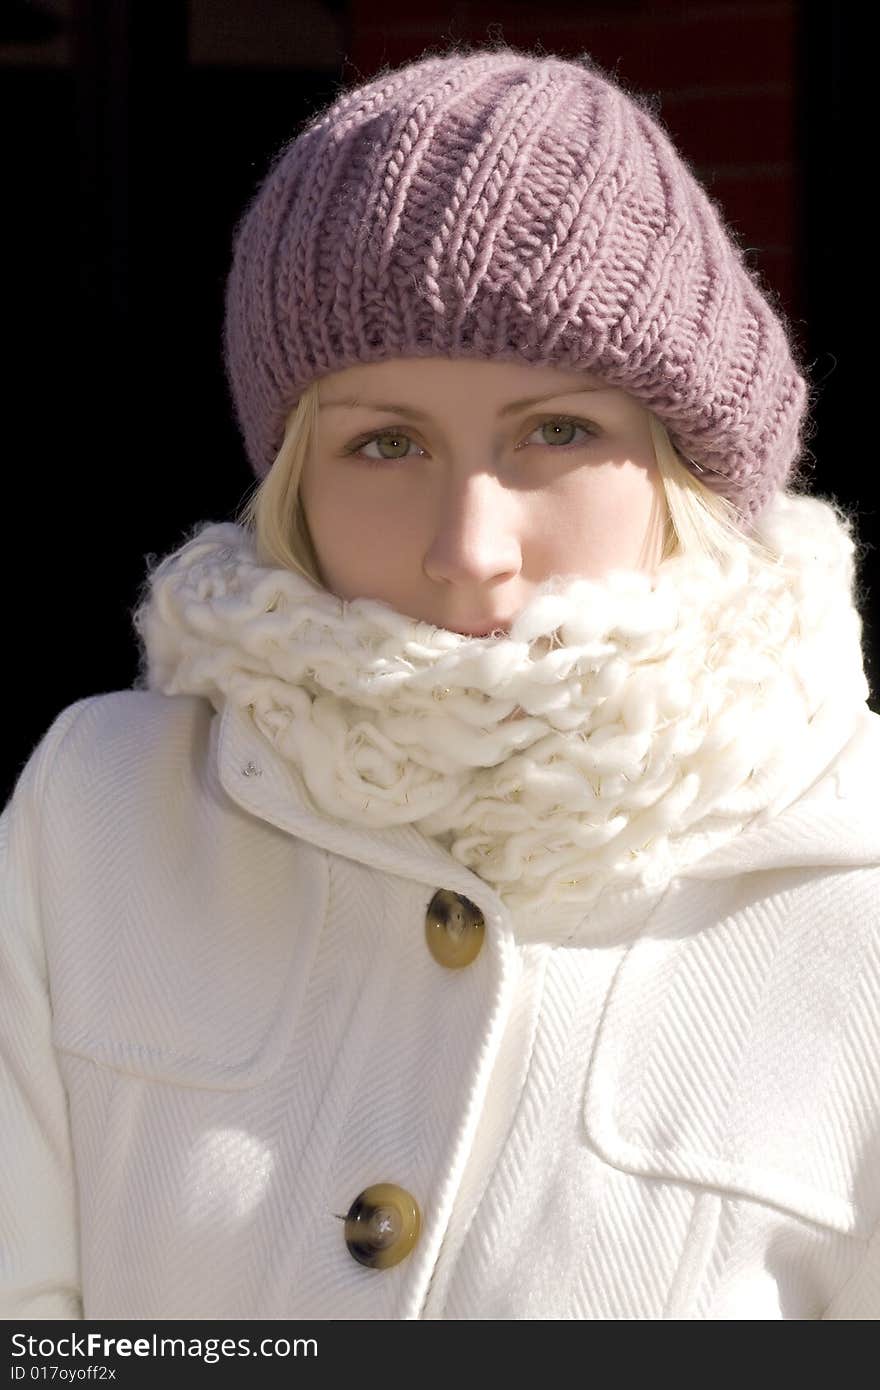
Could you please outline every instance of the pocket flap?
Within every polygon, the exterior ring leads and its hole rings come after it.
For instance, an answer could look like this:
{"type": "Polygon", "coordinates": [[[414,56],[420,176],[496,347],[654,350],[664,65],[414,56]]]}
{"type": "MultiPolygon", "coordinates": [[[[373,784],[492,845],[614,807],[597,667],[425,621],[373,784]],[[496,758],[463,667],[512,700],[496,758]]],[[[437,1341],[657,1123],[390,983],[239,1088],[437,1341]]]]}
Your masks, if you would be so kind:
{"type": "Polygon", "coordinates": [[[586,1079],[583,1114],[587,1137],[606,1161],[625,1171],[717,1188],[769,1203],[840,1232],[867,1236],[880,1215],[880,1072],[878,882],[876,871],[859,869],[843,873],[795,870],[749,875],[729,881],[675,883],[646,932],[626,951],[612,985],[586,1079]]]}
{"type": "MultiPolygon", "coordinates": [[[[298,1022],[326,912],[328,889],[325,856],[280,832],[268,836],[263,828],[253,846],[243,849],[240,837],[254,832],[246,825],[228,851],[229,872],[210,877],[185,870],[167,874],[151,895],[126,893],[121,884],[98,904],[87,929],[80,929],[63,902],[59,904],[49,931],[54,1044],[58,1049],[145,1079],[198,1087],[237,1089],[262,1083],[281,1066],[298,1022]],[[243,853],[254,871],[245,878],[235,868],[243,853]]],[[[96,897],[107,891],[106,879],[94,889],[96,897]]],[[[77,916],[89,908],[80,896],[77,916]]]]}

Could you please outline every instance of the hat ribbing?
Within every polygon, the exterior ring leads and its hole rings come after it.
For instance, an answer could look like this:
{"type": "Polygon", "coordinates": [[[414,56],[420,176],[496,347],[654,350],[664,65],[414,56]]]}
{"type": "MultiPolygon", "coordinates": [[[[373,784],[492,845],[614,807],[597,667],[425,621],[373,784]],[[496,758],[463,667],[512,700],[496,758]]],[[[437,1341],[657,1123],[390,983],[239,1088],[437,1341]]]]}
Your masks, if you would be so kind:
{"type": "Polygon", "coordinates": [[[625,93],[587,57],[533,56],[504,46],[428,57],[381,75],[339,96],[278,153],[237,224],[226,294],[224,365],[249,462],[259,478],[266,475],[282,443],[285,419],[307,385],[327,373],[357,363],[418,356],[471,357],[587,370],[636,397],[663,421],[675,446],[706,484],[729,498],[753,521],[777,489],[791,479],[800,458],[809,392],[780,314],[772,307],[715,206],[640,97],[625,93]]]}

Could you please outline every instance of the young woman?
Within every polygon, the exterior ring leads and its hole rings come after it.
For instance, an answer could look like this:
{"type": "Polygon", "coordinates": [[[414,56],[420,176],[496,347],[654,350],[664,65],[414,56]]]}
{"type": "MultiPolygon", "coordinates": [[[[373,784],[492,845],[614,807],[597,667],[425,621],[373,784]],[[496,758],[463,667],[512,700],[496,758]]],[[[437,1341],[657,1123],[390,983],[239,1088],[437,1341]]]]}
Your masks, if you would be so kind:
{"type": "Polygon", "coordinates": [[[84,698],[60,714],[28,761],[2,819],[3,1163],[0,1167],[0,1307],[5,1318],[806,1319],[880,1316],[880,816],[880,718],[867,707],[854,519],[803,483],[809,392],[782,320],[655,116],[584,56],[574,61],[496,46],[433,54],[342,94],[277,156],[237,228],[228,294],[224,360],[257,489],[236,520],[199,525],[149,573],[134,619],[144,658],[135,689],[84,698]]]}

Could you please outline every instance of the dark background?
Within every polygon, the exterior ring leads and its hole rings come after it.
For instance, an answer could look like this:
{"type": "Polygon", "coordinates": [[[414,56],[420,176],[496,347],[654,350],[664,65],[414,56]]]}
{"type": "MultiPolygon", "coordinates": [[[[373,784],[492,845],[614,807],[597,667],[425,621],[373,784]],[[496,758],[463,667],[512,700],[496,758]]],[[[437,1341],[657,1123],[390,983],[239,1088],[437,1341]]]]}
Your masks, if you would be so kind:
{"type": "MultiPolygon", "coordinates": [[[[875,237],[867,215],[874,141],[854,114],[857,6],[807,3],[564,3],[560,0],[419,0],[102,0],[0,0],[0,86],[5,149],[6,311],[6,586],[11,668],[23,681],[7,730],[0,793],[5,801],[28,755],[61,709],[84,695],[131,686],[138,665],[130,615],[150,555],[167,553],[195,521],[228,518],[253,486],[222,375],[221,318],[233,226],[278,146],[337,91],[448,40],[494,39],[569,56],[586,49],[625,83],[660,97],[660,119],[715,198],[787,314],[820,394],[813,440],[815,490],[860,508],[860,536],[876,548],[870,389],[860,376],[877,353],[860,345],[875,237]],[[864,141],[867,164],[850,174],[859,139],[864,141]]],[[[880,710],[874,600],[878,553],[871,547],[861,568],[871,708],[880,710]]]]}

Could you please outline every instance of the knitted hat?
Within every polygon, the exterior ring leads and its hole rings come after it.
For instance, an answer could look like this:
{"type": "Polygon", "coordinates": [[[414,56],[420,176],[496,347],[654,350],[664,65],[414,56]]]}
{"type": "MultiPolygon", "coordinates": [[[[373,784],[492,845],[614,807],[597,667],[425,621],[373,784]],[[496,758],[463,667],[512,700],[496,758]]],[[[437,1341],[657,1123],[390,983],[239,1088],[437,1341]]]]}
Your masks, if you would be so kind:
{"type": "Polygon", "coordinates": [[[769,303],[717,209],[640,96],[624,93],[589,57],[536,56],[501,44],[425,57],[342,93],[279,151],[237,225],[225,304],[224,362],[248,458],[258,478],[266,476],[282,443],[286,418],[306,386],[324,374],[358,363],[422,356],[468,357],[582,369],[637,398],[663,421],[673,444],[705,484],[735,502],[742,520],[755,519],[776,490],[791,479],[800,456],[809,389],[796,364],[783,318],[769,303]]]}

